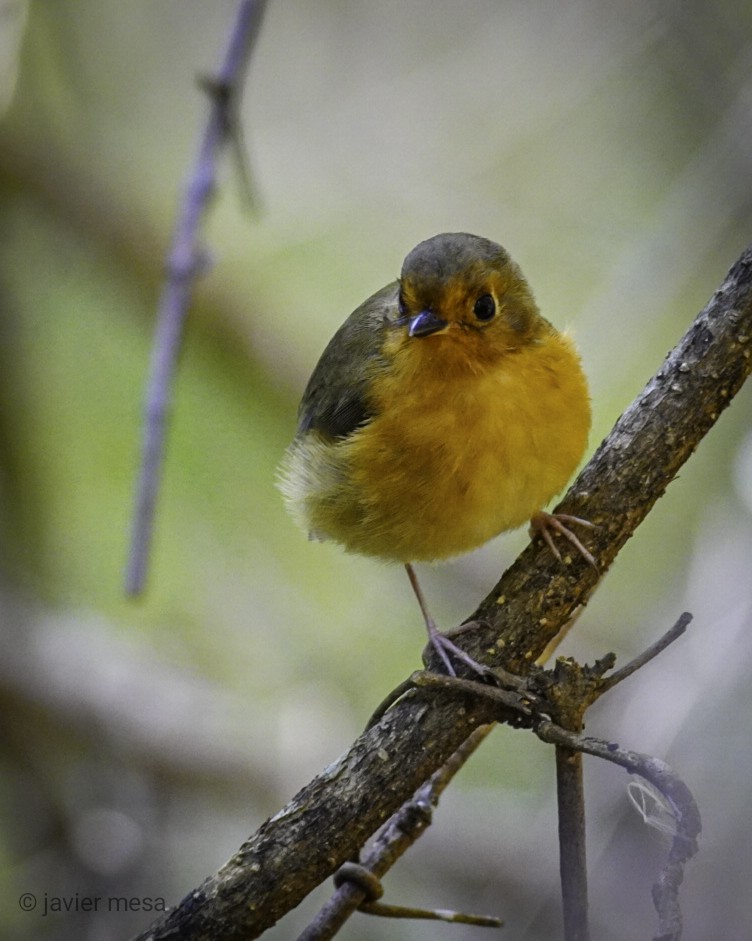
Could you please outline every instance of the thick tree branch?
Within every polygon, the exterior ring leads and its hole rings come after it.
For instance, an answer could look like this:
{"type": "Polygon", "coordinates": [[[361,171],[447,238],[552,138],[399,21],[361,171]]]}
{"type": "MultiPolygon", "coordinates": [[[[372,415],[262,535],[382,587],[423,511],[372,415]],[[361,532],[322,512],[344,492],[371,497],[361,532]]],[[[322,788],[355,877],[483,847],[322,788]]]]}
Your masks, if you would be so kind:
{"type": "MultiPolygon", "coordinates": [[[[210,877],[140,939],[249,939],[260,935],[358,850],[368,838],[452,753],[475,728],[494,719],[494,704],[444,687],[439,692],[423,689],[409,692],[355,742],[349,751],[298,793],[284,810],[265,823],[216,874],[210,877]]],[[[744,382],[752,367],[752,248],[733,266],[726,280],[581,473],[560,508],[599,524],[587,543],[604,571],[744,382]]],[[[538,656],[591,595],[599,576],[579,557],[562,567],[540,543],[527,548],[485,600],[457,638],[476,659],[523,674],[529,671],[538,656]]]]}

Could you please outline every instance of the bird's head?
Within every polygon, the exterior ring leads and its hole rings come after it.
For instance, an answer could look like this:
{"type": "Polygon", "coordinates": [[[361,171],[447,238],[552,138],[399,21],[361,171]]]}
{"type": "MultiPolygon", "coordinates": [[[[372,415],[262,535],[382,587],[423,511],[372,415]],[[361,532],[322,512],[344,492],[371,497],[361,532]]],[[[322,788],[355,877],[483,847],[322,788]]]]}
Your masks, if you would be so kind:
{"type": "Polygon", "coordinates": [[[435,236],[417,245],[405,258],[398,286],[398,325],[404,330],[401,347],[413,357],[419,349],[421,357],[439,358],[449,369],[467,367],[474,371],[496,363],[503,357],[535,341],[549,326],[539,313],[530,289],[522,273],[503,247],[489,240],[465,233],[448,233],[435,236]]]}

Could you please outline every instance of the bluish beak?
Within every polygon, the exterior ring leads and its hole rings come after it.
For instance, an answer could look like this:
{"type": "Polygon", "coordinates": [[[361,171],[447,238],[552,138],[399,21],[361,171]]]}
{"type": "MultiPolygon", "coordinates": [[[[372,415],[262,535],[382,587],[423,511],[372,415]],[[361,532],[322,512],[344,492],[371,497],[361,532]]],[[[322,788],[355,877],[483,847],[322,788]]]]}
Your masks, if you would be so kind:
{"type": "Polygon", "coordinates": [[[408,333],[410,337],[421,337],[430,335],[440,331],[448,326],[448,322],[440,317],[431,310],[424,310],[415,316],[410,322],[408,333]]]}

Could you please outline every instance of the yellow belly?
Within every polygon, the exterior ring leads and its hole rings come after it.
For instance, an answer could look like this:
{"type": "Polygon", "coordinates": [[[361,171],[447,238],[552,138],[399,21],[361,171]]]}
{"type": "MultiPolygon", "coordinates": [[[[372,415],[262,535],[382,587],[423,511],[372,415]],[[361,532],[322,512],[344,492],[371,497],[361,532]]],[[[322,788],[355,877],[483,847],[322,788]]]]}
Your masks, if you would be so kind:
{"type": "Polygon", "coordinates": [[[383,395],[388,405],[369,423],[346,438],[330,441],[311,431],[296,441],[288,454],[283,486],[290,508],[304,526],[317,537],[335,540],[351,551],[402,562],[439,560],[471,550],[503,531],[520,526],[563,489],[584,453],[590,422],[589,396],[577,355],[568,337],[553,333],[542,345],[535,344],[508,355],[498,369],[478,375],[447,376],[440,370],[422,370],[414,375],[395,375],[395,388],[383,381],[383,395]]]}

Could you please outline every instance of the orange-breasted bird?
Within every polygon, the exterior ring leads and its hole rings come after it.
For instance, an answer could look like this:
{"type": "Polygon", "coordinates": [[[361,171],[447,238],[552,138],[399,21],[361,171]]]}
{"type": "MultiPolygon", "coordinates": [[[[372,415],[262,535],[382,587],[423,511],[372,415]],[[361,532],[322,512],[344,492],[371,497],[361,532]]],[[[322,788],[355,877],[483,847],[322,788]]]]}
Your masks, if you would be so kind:
{"type": "Polygon", "coordinates": [[[423,612],[430,640],[450,673],[454,673],[450,655],[478,665],[437,629],[428,612],[411,563],[440,560],[468,551],[530,520],[558,556],[550,531],[562,532],[592,564],[593,558],[565,524],[585,521],[546,513],[541,509],[564,488],[584,453],[590,425],[590,401],[586,380],[573,342],[541,316],[525,278],[505,249],[492,241],[465,233],[449,233],[420,242],[405,258],[399,279],[382,288],[355,310],[333,336],[314,370],[300,403],[298,431],[282,463],[280,484],[288,509],[314,539],[334,540],[350,551],[404,563],[423,612]]]}

